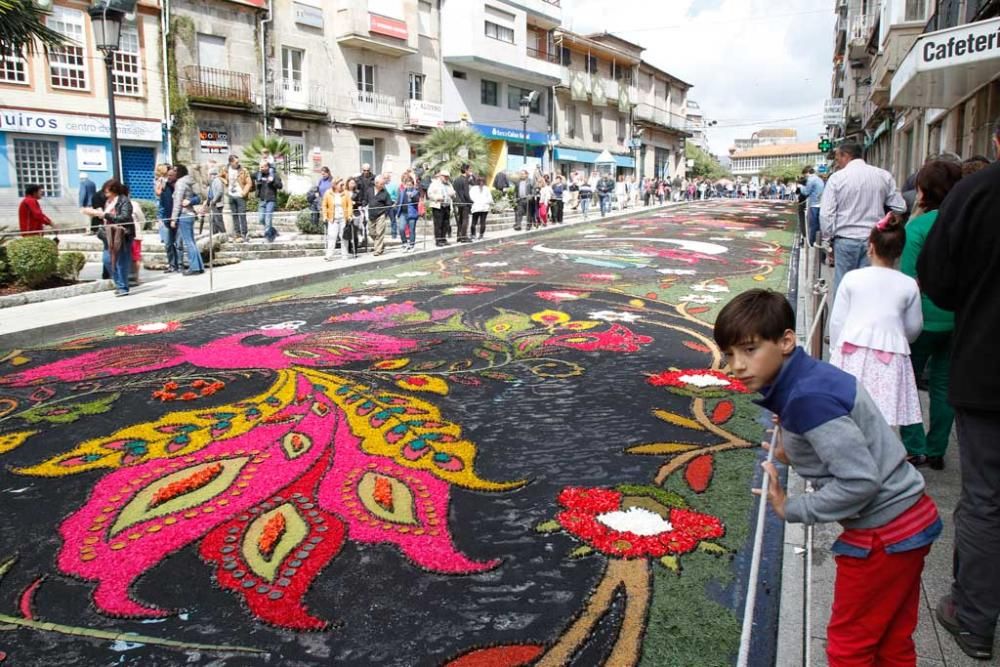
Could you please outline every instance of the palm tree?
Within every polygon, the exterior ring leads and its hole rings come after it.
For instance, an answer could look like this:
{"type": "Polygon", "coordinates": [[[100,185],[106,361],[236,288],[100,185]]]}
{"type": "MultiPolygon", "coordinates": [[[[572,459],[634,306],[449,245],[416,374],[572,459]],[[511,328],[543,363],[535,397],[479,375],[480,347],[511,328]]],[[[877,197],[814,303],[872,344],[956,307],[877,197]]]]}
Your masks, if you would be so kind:
{"type": "Polygon", "coordinates": [[[290,155],[292,150],[290,144],[284,139],[278,136],[271,135],[266,138],[258,134],[244,150],[243,155],[243,162],[251,171],[257,168],[262,160],[263,151],[267,149],[275,160],[282,157],[287,159],[290,155]]]}
{"type": "Polygon", "coordinates": [[[49,28],[44,19],[46,12],[34,4],[33,0],[0,0],[0,53],[35,54],[36,39],[45,47],[63,45],[66,40],[61,34],[49,28]]]}
{"type": "Polygon", "coordinates": [[[436,129],[421,143],[421,154],[420,161],[428,164],[432,175],[443,169],[455,176],[458,172],[461,164],[468,163],[474,173],[485,175],[488,168],[488,143],[483,136],[470,129],[457,126],[450,126],[436,129]]]}

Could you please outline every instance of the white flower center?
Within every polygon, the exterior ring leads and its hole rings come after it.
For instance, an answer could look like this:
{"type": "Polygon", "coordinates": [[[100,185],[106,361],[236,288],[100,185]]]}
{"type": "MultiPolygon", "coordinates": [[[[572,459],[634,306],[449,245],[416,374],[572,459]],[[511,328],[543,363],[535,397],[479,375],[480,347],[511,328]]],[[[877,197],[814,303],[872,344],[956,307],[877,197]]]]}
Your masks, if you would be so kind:
{"type": "Polygon", "coordinates": [[[629,532],[641,536],[652,536],[673,530],[671,523],[663,518],[658,514],[647,509],[638,507],[631,507],[624,511],[615,511],[597,515],[596,519],[601,523],[618,532],[629,532]]]}
{"type": "Polygon", "coordinates": [[[168,326],[164,323],[160,322],[158,323],[154,323],[144,324],[137,327],[138,330],[144,332],[154,332],[162,330],[168,326]]]}
{"type": "Polygon", "coordinates": [[[702,388],[710,386],[727,386],[731,383],[729,381],[712,375],[681,375],[678,379],[687,384],[694,385],[702,388]]]}

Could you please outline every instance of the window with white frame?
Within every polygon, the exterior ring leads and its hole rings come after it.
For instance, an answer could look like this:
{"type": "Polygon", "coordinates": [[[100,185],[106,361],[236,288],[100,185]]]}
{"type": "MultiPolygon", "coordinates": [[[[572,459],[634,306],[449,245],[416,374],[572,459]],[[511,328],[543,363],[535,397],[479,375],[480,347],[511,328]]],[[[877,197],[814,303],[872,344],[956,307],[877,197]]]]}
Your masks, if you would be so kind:
{"type": "Polygon", "coordinates": [[[497,82],[484,79],[481,82],[481,104],[487,106],[499,106],[498,97],[499,99],[499,86],[497,82]]]}
{"type": "Polygon", "coordinates": [[[137,28],[133,26],[123,26],[121,30],[119,50],[114,52],[113,61],[114,65],[113,78],[115,94],[133,96],[141,95],[141,84],[142,80],[140,46],[137,28]]]}
{"type": "Polygon", "coordinates": [[[5,83],[28,84],[26,60],[11,48],[0,49],[0,83],[5,83]]]}
{"type": "Polygon", "coordinates": [[[433,35],[432,12],[433,7],[431,2],[420,0],[418,6],[419,34],[431,36],[433,35]]]}
{"type": "Polygon", "coordinates": [[[515,15],[509,13],[488,5],[485,6],[485,32],[486,36],[501,41],[513,44],[515,41],[515,34],[514,27],[516,19],[515,15]]]}
{"type": "Polygon", "coordinates": [[[303,89],[303,64],[305,54],[303,50],[289,47],[282,46],[282,84],[283,90],[290,92],[301,92],[303,89]]]}
{"type": "Polygon", "coordinates": [[[376,78],[376,69],[375,65],[369,64],[358,64],[356,68],[356,83],[358,91],[364,93],[374,93],[376,85],[375,76],[376,78]]]}
{"type": "Polygon", "coordinates": [[[927,7],[927,0],[906,0],[904,20],[907,21],[923,21],[926,19],[927,7]]]}
{"type": "Polygon", "coordinates": [[[47,26],[65,37],[70,44],[48,48],[48,55],[51,85],[56,88],[83,90],[88,89],[87,74],[87,65],[84,51],[86,42],[84,12],[57,5],[46,19],[47,26]]]}
{"type": "Polygon", "coordinates": [[[515,35],[513,28],[499,25],[488,20],[485,20],[485,36],[501,41],[513,44],[515,43],[514,35],[515,35]]]}
{"type": "Polygon", "coordinates": [[[620,143],[625,141],[626,136],[627,123],[625,116],[619,116],[617,123],[617,137],[620,143]]]}
{"type": "Polygon", "coordinates": [[[423,91],[425,79],[425,75],[416,73],[410,73],[409,77],[408,98],[412,100],[423,100],[423,91]]]}
{"type": "Polygon", "coordinates": [[[601,112],[596,111],[592,113],[592,137],[594,141],[598,142],[602,141],[603,137],[602,129],[603,119],[601,112]]]}

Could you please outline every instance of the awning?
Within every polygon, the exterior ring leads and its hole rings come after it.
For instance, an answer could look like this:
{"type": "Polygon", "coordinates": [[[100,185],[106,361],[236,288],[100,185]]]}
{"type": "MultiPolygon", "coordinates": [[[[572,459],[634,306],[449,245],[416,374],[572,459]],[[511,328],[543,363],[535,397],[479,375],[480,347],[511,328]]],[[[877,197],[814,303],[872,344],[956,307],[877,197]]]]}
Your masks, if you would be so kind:
{"type": "Polygon", "coordinates": [[[896,107],[931,107],[950,108],[979,88],[997,77],[1000,72],[1000,17],[989,20],[971,23],[922,35],[913,45],[893,77],[890,90],[890,105],[896,107]]]}
{"type": "MultiPolygon", "coordinates": [[[[588,164],[595,164],[603,153],[588,150],[558,147],[554,149],[554,159],[558,161],[583,163],[588,164]]],[[[633,157],[618,155],[611,155],[617,167],[633,169],[635,165],[635,161],[633,157]]]]}
{"type": "Polygon", "coordinates": [[[528,131],[526,136],[520,128],[511,128],[475,123],[469,124],[473,130],[485,137],[492,140],[500,140],[519,144],[523,142],[532,145],[547,145],[549,142],[549,135],[540,132],[528,131]]]}

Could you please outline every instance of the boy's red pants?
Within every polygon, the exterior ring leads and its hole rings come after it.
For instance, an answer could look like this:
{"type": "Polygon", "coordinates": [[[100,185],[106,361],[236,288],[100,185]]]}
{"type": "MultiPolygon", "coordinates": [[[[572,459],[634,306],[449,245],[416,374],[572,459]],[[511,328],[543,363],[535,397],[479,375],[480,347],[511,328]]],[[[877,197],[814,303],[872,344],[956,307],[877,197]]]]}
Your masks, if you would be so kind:
{"type": "Polygon", "coordinates": [[[881,541],[876,535],[868,558],[858,558],[841,555],[836,556],[837,569],[832,612],[827,633],[827,653],[829,667],[882,666],[914,667],[917,653],[912,637],[917,623],[920,597],[920,578],[930,545],[900,553],[886,553],[881,541]]]}

